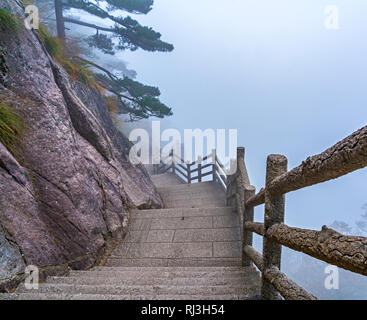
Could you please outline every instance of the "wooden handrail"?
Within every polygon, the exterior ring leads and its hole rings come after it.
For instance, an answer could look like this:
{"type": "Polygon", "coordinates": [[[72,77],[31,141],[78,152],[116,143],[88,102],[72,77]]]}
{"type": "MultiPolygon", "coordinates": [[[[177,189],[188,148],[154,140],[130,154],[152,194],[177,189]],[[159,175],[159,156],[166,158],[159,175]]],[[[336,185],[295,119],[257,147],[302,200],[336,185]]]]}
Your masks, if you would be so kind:
{"type": "MultiPolygon", "coordinates": [[[[255,187],[251,186],[244,159],[244,148],[237,148],[237,167],[235,172],[229,175],[216,155],[215,150],[209,155],[184,167],[173,163],[168,169],[176,170],[191,182],[196,181],[201,182],[202,177],[213,174],[213,180],[221,184],[225,190],[227,205],[240,215],[241,237],[243,246],[242,264],[249,267],[253,262],[262,273],[262,299],[276,299],[279,293],[286,299],[302,299],[313,300],[317,298],[296,284],[280,271],[281,253],[281,245],[309,255],[315,258],[359,274],[367,275],[367,238],[360,236],[346,236],[324,226],[321,231],[310,230],[290,227],[284,224],[284,194],[316,184],[337,178],[359,169],[367,166],[367,125],[320,154],[308,158],[297,167],[289,171],[286,170],[287,159],[280,155],[270,155],[267,160],[266,186],[256,194],[255,187]],[[254,207],[265,203],[264,223],[254,222],[254,207]],[[264,237],[262,255],[252,247],[253,232],[264,237]],[[213,163],[201,164],[212,156],[213,163]],[[202,170],[212,167],[211,171],[202,174],[202,170]],[[187,169],[186,177],[179,168],[187,169]],[[198,172],[194,178],[191,174],[198,172]]],[[[166,166],[162,167],[167,170],[166,166]]]]}
{"type": "Polygon", "coordinates": [[[212,175],[213,181],[217,180],[221,184],[224,189],[226,189],[226,176],[222,176],[218,178],[216,162],[222,164],[216,155],[216,151],[214,150],[208,155],[193,162],[189,163],[185,162],[182,158],[173,153],[173,149],[168,156],[161,160],[160,164],[155,166],[155,174],[164,173],[170,170],[172,173],[176,174],[176,172],[182,175],[186,180],[183,179],[184,182],[189,184],[195,181],[201,182],[203,177],[207,176],[212,175]],[[212,161],[206,164],[202,165],[203,161],[207,161],[212,157],[212,161]],[[201,172],[209,167],[213,169],[207,172],[201,172]],[[173,158],[172,159],[169,164],[165,163],[169,158],[173,158]],[[197,172],[197,175],[193,177],[192,175],[197,172]],[[197,165],[197,169],[193,167],[197,165]],[[178,160],[179,162],[174,161],[178,160]]]}
{"type": "Polygon", "coordinates": [[[243,249],[244,254],[249,257],[250,257],[257,267],[264,275],[271,285],[286,299],[289,300],[316,300],[318,298],[308,292],[291,280],[283,273],[276,267],[272,266],[271,268],[264,270],[263,263],[263,256],[251,246],[246,245],[243,249]]]}
{"type": "Polygon", "coordinates": [[[190,171],[191,173],[195,173],[196,172],[200,170],[198,169],[202,168],[200,169],[203,170],[207,168],[212,166],[212,164],[207,164],[205,165],[200,167],[200,168],[197,168],[190,171]]]}
{"type": "Polygon", "coordinates": [[[178,168],[180,167],[176,167],[175,170],[185,177],[187,179],[188,178],[187,174],[186,174],[182,171],[178,168]]]}
{"type": "Polygon", "coordinates": [[[246,222],[244,226],[244,229],[249,231],[257,233],[259,235],[264,236],[264,225],[263,223],[253,222],[246,222]]]}
{"type": "Polygon", "coordinates": [[[269,228],[265,235],[269,239],[294,250],[302,252],[315,258],[337,266],[353,272],[367,276],[367,238],[360,236],[348,236],[341,234],[334,230],[323,226],[321,231],[310,230],[291,227],[284,224],[277,224],[269,228]]]}
{"type": "Polygon", "coordinates": [[[249,207],[254,207],[263,204],[265,201],[265,189],[262,188],[258,193],[250,198],[246,201],[245,205],[249,207]]]}
{"type": "MultiPolygon", "coordinates": [[[[315,258],[359,274],[367,275],[367,238],[360,236],[346,236],[324,226],[321,231],[310,230],[290,227],[283,223],[284,215],[284,194],[316,184],[337,178],[356,170],[367,166],[367,125],[321,153],[308,158],[299,166],[283,173],[277,169],[281,162],[286,165],[286,157],[278,155],[269,155],[268,160],[266,188],[262,189],[256,194],[251,195],[245,199],[245,211],[252,210],[256,206],[265,203],[264,223],[253,222],[249,218],[243,225],[244,232],[256,233],[264,237],[263,248],[263,256],[249,245],[244,246],[243,252],[262,272],[263,285],[262,290],[262,299],[270,299],[275,298],[275,293],[279,292],[285,299],[317,299],[287,278],[280,270],[280,245],[284,246],[309,255],[315,258]],[[278,172],[275,177],[274,172],[278,172]]],[[[235,184],[229,179],[229,184],[235,184]]]]}
{"type": "Polygon", "coordinates": [[[277,178],[272,181],[269,187],[269,192],[275,194],[283,194],[337,178],[367,166],[367,125],[326,150],[322,153],[308,158],[299,166],[277,178]]]}

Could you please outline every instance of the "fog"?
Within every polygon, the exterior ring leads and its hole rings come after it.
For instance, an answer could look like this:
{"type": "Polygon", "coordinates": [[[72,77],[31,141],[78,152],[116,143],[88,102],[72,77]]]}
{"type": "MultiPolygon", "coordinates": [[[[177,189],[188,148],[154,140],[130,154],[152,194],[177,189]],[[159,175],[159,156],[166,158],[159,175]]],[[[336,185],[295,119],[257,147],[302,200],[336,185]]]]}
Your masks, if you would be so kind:
{"type": "MultiPolygon", "coordinates": [[[[163,40],[173,43],[176,49],[171,53],[125,52],[117,54],[137,72],[137,80],[159,86],[162,92],[162,101],[173,108],[174,116],[162,121],[162,127],[179,129],[212,128],[238,129],[238,145],[246,147],[246,163],[251,182],[258,190],[264,185],[266,156],[272,153],[285,154],[289,160],[289,169],[298,165],[309,156],[323,151],[348,135],[366,124],[367,110],[366,106],[367,46],[365,39],[366,32],[367,2],[362,0],[332,2],[339,10],[339,30],[325,29],[324,22],[326,18],[325,8],[331,1],[317,0],[279,1],[217,0],[156,0],[152,12],[147,15],[138,17],[141,24],[151,26],[162,33],[163,40]]],[[[363,212],[362,205],[367,202],[366,183],[366,168],[336,180],[291,193],[286,196],[286,223],[293,226],[320,230],[322,225],[329,225],[335,220],[341,220],[353,225],[363,212]]],[[[263,207],[256,210],[256,221],[263,221],[263,207]]],[[[359,292],[367,292],[367,281],[365,285],[359,292]]],[[[261,250],[261,243],[257,241],[257,248],[261,250]]],[[[306,279],[302,274],[296,279],[306,279]]],[[[286,270],[291,269],[285,261],[286,270]]],[[[323,273],[322,268],[314,272],[323,273]]]]}
{"type": "MultiPolygon", "coordinates": [[[[173,108],[174,116],[162,121],[162,127],[170,127],[182,130],[186,128],[233,128],[238,129],[238,143],[246,148],[246,162],[252,184],[259,188],[264,184],[266,156],[271,153],[285,154],[289,160],[289,168],[299,165],[307,156],[321,152],[338,141],[366,124],[366,91],[365,87],[367,46],[364,37],[366,30],[367,3],[363,1],[333,1],[339,8],[340,30],[329,30],[324,27],[326,1],[236,1],[190,0],[184,1],[156,0],[152,12],[145,16],[138,16],[141,23],[151,26],[162,33],[163,39],[176,45],[172,53],[125,52],[120,54],[138,74],[137,78],[141,81],[159,86],[162,92],[162,100],[173,108]]],[[[363,212],[361,208],[367,200],[364,181],[367,170],[361,170],[342,178],[287,195],[287,223],[298,226],[318,228],[336,218],[352,224],[363,212]]]]}

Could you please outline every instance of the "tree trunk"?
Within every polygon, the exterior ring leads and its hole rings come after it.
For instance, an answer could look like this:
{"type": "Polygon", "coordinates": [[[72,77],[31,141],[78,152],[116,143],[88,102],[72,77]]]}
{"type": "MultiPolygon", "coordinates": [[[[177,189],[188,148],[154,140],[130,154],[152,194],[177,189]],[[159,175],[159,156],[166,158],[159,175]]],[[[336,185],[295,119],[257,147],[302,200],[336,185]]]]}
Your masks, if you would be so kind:
{"type": "Polygon", "coordinates": [[[65,38],[65,28],[63,15],[63,11],[62,0],[55,0],[55,8],[57,27],[57,36],[60,38],[65,38]]]}

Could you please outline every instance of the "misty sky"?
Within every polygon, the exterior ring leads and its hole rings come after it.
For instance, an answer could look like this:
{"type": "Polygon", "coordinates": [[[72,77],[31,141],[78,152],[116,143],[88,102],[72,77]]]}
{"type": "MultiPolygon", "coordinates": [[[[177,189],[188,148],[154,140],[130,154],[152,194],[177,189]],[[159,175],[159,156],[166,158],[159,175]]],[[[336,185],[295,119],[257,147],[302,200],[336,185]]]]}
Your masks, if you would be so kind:
{"type": "MultiPolygon", "coordinates": [[[[174,116],[163,122],[161,126],[180,129],[237,128],[239,145],[246,147],[246,161],[251,181],[258,189],[264,185],[266,156],[271,153],[285,154],[289,160],[289,168],[299,165],[306,157],[320,152],[366,124],[367,109],[366,104],[367,47],[365,36],[367,29],[367,1],[339,1],[301,0],[297,1],[197,0],[155,0],[153,11],[146,16],[137,17],[142,24],[151,26],[162,33],[162,39],[175,44],[175,51],[170,53],[125,52],[119,55],[129,62],[129,67],[137,71],[139,81],[159,86],[162,92],[162,100],[173,108],[174,116]],[[324,25],[326,16],[325,7],[330,4],[339,6],[340,30],[327,30],[324,25]]],[[[286,223],[295,226],[320,229],[323,224],[331,224],[335,219],[353,223],[363,213],[362,206],[367,201],[366,182],[366,168],[337,180],[287,194],[286,223]]],[[[259,207],[256,218],[262,221],[263,209],[259,207]]]]}

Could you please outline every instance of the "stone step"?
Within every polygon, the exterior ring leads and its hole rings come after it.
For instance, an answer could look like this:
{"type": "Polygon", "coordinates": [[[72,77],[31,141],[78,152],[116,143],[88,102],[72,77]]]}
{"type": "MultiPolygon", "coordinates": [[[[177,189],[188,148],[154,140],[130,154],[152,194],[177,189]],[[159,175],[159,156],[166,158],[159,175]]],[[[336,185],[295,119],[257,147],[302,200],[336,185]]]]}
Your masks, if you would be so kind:
{"type": "Polygon", "coordinates": [[[206,197],[208,198],[203,197],[203,198],[190,199],[174,200],[163,200],[166,209],[167,208],[210,208],[223,206],[225,205],[225,201],[221,199],[210,197],[206,197]]]}
{"type": "Polygon", "coordinates": [[[199,266],[187,267],[183,266],[171,267],[145,267],[141,266],[127,267],[116,267],[100,266],[96,266],[91,269],[87,271],[71,270],[71,275],[73,272],[82,273],[100,272],[104,271],[109,272],[111,271],[127,273],[131,272],[135,272],[140,274],[148,272],[148,273],[169,274],[175,274],[179,273],[188,274],[202,273],[209,274],[220,272],[221,273],[226,273],[231,274],[235,272],[250,272],[258,270],[252,266],[247,267],[239,266],[217,266],[213,267],[207,266],[203,267],[199,266]]]}
{"type": "Polygon", "coordinates": [[[193,196],[202,194],[206,194],[217,195],[222,197],[226,196],[223,190],[216,186],[211,185],[189,184],[185,184],[187,185],[172,186],[169,188],[157,188],[157,190],[161,196],[180,196],[182,197],[187,196],[193,196]]]}
{"type": "MultiPolygon", "coordinates": [[[[132,218],[130,221],[129,229],[127,234],[131,236],[138,231],[153,231],[153,233],[159,231],[165,231],[170,232],[174,230],[181,230],[210,229],[214,230],[218,229],[229,228],[239,228],[239,219],[238,215],[229,215],[227,216],[215,216],[193,217],[182,217],[160,218],[144,219],[136,218],[132,218]]],[[[124,238],[128,240],[128,237],[124,238]]]]}
{"type": "Polygon", "coordinates": [[[238,258],[220,258],[198,259],[168,259],[146,258],[138,258],[134,259],[122,258],[112,258],[107,261],[106,266],[117,267],[132,267],[136,266],[149,267],[174,267],[183,266],[188,267],[203,266],[207,267],[226,266],[241,266],[241,260],[238,258]]]}
{"type": "MultiPolygon", "coordinates": [[[[134,233],[138,231],[149,231],[157,233],[159,231],[165,231],[169,232],[188,229],[188,230],[203,229],[211,229],[213,230],[225,228],[239,228],[239,219],[238,215],[228,215],[226,216],[215,216],[193,217],[182,217],[160,218],[145,219],[135,218],[131,218],[129,228],[128,235],[133,236],[134,233]]],[[[127,237],[124,239],[128,239],[127,237]]]]}
{"type": "MultiPolygon", "coordinates": [[[[176,228],[166,228],[148,231],[144,230],[133,231],[129,231],[124,239],[124,243],[132,243],[136,242],[143,243],[183,243],[188,242],[192,243],[199,242],[211,242],[234,241],[240,241],[240,231],[239,227],[231,228],[219,228],[191,229],[185,228],[185,223],[180,229],[176,228]]],[[[126,247],[121,247],[125,254],[127,249],[126,247]]],[[[171,224],[175,224],[174,220],[171,224]]],[[[119,249],[116,250],[118,253],[119,249]]],[[[179,224],[181,221],[178,221],[179,224]]]]}
{"type": "Polygon", "coordinates": [[[145,272],[141,273],[137,272],[131,272],[117,271],[112,270],[108,271],[88,271],[84,272],[72,271],[69,277],[76,278],[74,277],[91,279],[98,278],[105,279],[109,278],[116,279],[139,279],[143,281],[145,279],[167,280],[172,279],[197,279],[204,278],[210,280],[210,279],[227,278],[240,278],[244,279],[247,274],[252,274],[257,272],[255,272],[233,271],[232,273],[224,272],[214,272],[210,273],[200,272],[173,272],[169,273],[161,272],[145,272]]]}
{"type": "Polygon", "coordinates": [[[223,206],[218,207],[210,208],[168,208],[144,210],[132,210],[133,216],[135,218],[150,218],[153,216],[159,218],[177,217],[188,216],[207,216],[230,215],[237,215],[236,211],[233,211],[231,207],[223,206]]]}
{"type": "Polygon", "coordinates": [[[225,196],[223,195],[216,194],[212,192],[208,191],[204,192],[193,192],[189,194],[181,193],[160,193],[160,195],[163,201],[181,201],[183,200],[188,201],[204,199],[209,200],[215,200],[215,199],[219,200],[222,202],[226,201],[225,200],[225,196]]]}
{"type": "Polygon", "coordinates": [[[80,277],[76,275],[72,277],[51,277],[47,279],[47,283],[57,284],[59,283],[64,284],[87,285],[149,285],[153,286],[156,285],[160,286],[164,285],[173,286],[216,286],[233,285],[241,283],[253,282],[259,279],[259,277],[255,272],[254,274],[249,274],[245,276],[243,274],[228,277],[224,274],[220,277],[191,277],[183,278],[153,277],[150,275],[146,276],[136,276],[129,278],[106,275],[103,277],[95,276],[97,277],[80,277]]]}
{"type": "Polygon", "coordinates": [[[216,216],[227,216],[234,215],[238,216],[237,214],[233,213],[232,208],[223,206],[221,206],[210,208],[170,208],[164,209],[142,210],[135,210],[131,213],[134,218],[145,219],[149,219],[153,218],[157,219],[162,218],[187,217],[193,217],[216,216]]]}
{"type": "Polygon", "coordinates": [[[181,192],[179,193],[186,192],[192,190],[192,191],[205,190],[211,190],[214,192],[219,192],[224,194],[224,192],[219,183],[210,181],[209,181],[204,182],[187,184],[180,184],[169,186],[163,186],[157,187],[157,191],[160,192],[164,193],[177,192],[181,192]]]}
{"type": "Polygon", "coordinates": [[[11,294],[0,294],[0,300],[259,300],[260,298],[259,293],[253,294],[248,294],[238,295],[234,294],[222,295],[114,295],[108,294],[104,295],[100,294],[71,294],[37,293],[31,292],[33,293],[11,294]]]}
{"type": "Polygon", "coordinates": [[[166,174],[153,175],[152,174],[151,179],[153,183],[156,187],[165,187],[171,185],[177,185],[185,183],[181,180],[181,179],[174,175],[169,173],[164,173],[166,174]]]}
{"type": "Polygon", "coordinates": [[[224,258],[236,258],[241,256],[241,241],[225,241],[223,242],[205,242],[169,243],[159,242],[161,243],[137,242],[128,244],[124,243],[116,248],[113,252],[111,257],[122,257],[135,259],[140,258],[181,259],[224,258]]]}
{"type": "MultiPolygon", "coordinates": [[[[257,293],[258,283],[257,281],[250,282],[233,285],[203,286],[191,285],[193,286],[148,285],[90,285],[68,284],[61,284],[43,283],[39,284],[38,293],[69,293],[73,294],[77,293],[84,294],[95,294],[118,295],[188,295],[192,296],[199,295],[229,295],[233,294],[244,295],[253,295],[257,293]]],[[[22,283],[17,289],[17,293],[23,293],[28,291],[22,283]]]]}

